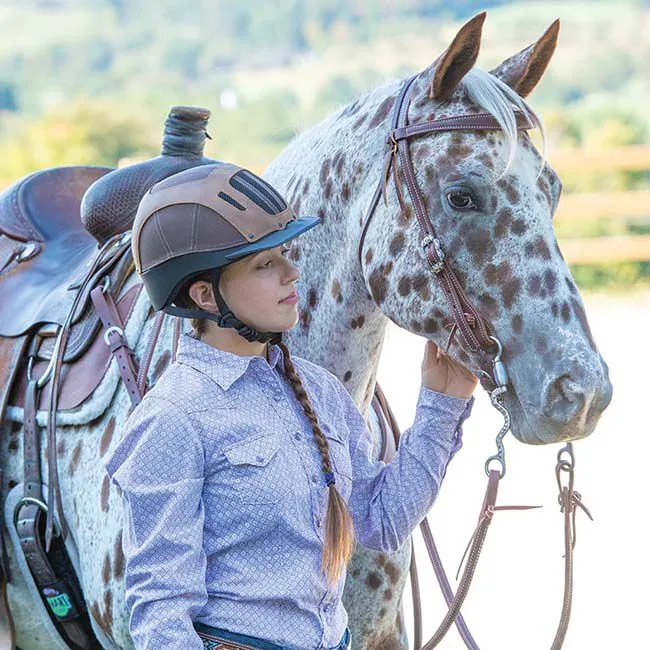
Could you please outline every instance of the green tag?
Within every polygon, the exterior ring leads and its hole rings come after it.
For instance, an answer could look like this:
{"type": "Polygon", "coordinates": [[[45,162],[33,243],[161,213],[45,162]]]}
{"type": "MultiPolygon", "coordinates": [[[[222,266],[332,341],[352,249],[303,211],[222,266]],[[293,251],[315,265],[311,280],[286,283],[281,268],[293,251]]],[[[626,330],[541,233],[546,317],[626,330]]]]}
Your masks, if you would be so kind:
{"type": "Polygon", "coordinates": [[[55,596],[47,597],[48,604],[57,617],[62,618],[66,616],[72,609],[72,604],[67,593],[62,593],[55,596]]]}

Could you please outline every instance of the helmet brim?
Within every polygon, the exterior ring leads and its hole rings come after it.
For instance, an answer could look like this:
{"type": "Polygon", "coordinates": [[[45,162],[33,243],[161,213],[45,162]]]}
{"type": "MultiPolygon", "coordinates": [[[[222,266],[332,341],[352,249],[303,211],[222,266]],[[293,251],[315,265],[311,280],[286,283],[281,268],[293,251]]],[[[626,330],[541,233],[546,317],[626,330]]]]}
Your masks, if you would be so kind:
{"type": "Polygon", "coordinates": [[[294,220],[288,222],[284,229],[275,231],[263,237],[256,242],[249,243],[239,249],[226,254],[225,257],[229,262],[265,250],[276,247],[302,234],[317,225],[323,220],[317,216],[315,217],[300,217],[294,220]]]}

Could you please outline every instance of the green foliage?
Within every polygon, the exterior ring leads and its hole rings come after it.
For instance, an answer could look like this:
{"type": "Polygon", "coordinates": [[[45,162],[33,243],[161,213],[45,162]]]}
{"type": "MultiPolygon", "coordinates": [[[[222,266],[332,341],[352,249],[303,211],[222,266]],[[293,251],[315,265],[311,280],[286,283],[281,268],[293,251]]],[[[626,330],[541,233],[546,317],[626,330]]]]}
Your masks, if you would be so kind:
{"type": "MultiPolygon", "coordinates": [[[[0,11],[0,186],[36,169],[63,164],[117,164],[122,157],[149,157],[158,153],[164,118],[171,105],[186,104],[211,108],[209,157],[234,160],[259,171],[302,129],[391,77],[404,77],[430,64],[445,48],[459,23],[481,10],[490,9],[479,64],[485,70],[534,41],[558,15],[562,21],[560,41],[551,66],[529,100],[547,125],[549,149],[577,147],[601,150],[650,142],[650,114],[646,108],[650,89],[650,43],[639,36],[639,26],[649,19],[648,0],[534,0],[461,0],[454,2],[431,0],[196,0],[190,4],[181,0],[37,0],[3,0],[0,11]],[[236,91],[238,106],[230,111],[220,108],[218,98],[224,88],[236,91]]],[[[622,190],[650,187],[650,172],[612,172],[562,174],[564,192],[622,190]]],[[[647,263],[575,267],[576,280],[585,288],[622,286],[644,280],[649,274],[647,263]]],[[[646,220],[628,223],[599,220],[560,226],[560,236],[590,236],[649,232],[646,220]]]]}
{"type": "Polygon", "coordinates": [[[650,288],[650,262],[611,262],[609,263],[571,265],[571,273],[579,288],[585,290],[603,290],[611,292],[624,292],[633,287],[639,289],[643,287],[650,288]]]}
{"type": "Polygon", "coordinates": [[[32,121],[27,121],[5,136],[0,144],[0,179],[12,180],[39,169],[55,166],[77,164],[90,164],[116,166],[120,159],[131,156],[153,156],[160,152],[151,144],[156,141],[151,135],[146,124],[117,108],[100,103],[86,101],[66,105],[59,110],[53,110],[32,121]]]}

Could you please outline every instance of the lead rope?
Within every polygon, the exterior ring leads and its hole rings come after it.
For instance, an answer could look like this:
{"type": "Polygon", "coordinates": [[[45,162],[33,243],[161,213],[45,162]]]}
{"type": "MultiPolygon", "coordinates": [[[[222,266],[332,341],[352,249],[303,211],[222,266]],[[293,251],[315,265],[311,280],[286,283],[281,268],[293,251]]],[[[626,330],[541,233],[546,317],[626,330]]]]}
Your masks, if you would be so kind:
{"type": "Polygon", "coordinates": [[[572,445],[570,442],[558,452],[558,460],[555,471],[559,491],[558,498],[560,510],[564,515],[565,559],[565,581],[563,602],[560,619],[551,650],[559,650],[563,645],[570,619],[573,591],[573,552],[576,541],[576,514],[577,508],[582,509],[593,522],[593,518],[589,510],[582,502],[580,493],[574,490],[574,476],[575,458],[572,445]],[[568,475],[566,486],[562,484],[562,472],[568,475]],[[568,458],[562,458],[566,454],[568,458]]]}

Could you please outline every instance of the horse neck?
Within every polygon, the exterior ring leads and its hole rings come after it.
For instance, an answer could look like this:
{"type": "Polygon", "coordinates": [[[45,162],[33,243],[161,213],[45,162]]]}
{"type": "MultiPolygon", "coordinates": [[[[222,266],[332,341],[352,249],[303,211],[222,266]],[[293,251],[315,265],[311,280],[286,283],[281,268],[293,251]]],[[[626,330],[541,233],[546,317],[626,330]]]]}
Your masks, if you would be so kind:
{"type": "Polygon", "coordinates": [[[297,355],[324,366],[339,378],[363,413],[372,399],[379,358],[388,322],[371,297],[365,284],[357,255],[361,224],[381,173],[384,145],[397,85],[395,81],[359,99],[296,138],[268,168],[264,176],[284,194],[297,215],[320,215],[323,223],[308,236],[295,241],[294,260],[302,272],[298,284],[300,299],[300,321],[287,337],[297,355]]]}

